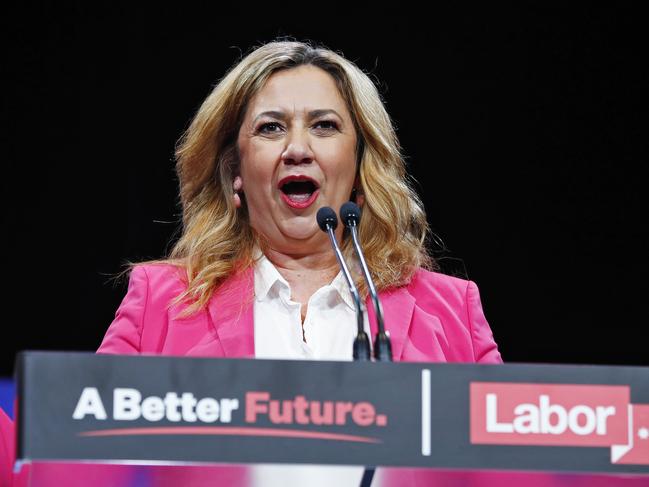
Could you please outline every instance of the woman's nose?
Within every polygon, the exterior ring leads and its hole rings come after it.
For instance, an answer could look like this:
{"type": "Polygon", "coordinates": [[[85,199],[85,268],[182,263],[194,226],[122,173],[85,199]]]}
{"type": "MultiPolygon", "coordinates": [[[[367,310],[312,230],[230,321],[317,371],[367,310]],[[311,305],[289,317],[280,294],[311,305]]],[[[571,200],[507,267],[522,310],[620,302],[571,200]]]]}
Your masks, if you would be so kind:
{"type": "Polygon", "coordinates": [[[297,165],[302,164],[307,164],[312,162],[314,157],[307,134],[303,134],[296,131],[291,133],[287,139],[287,145],[282,154],[282,162],[286,164],[293,164],[297,165]]]}

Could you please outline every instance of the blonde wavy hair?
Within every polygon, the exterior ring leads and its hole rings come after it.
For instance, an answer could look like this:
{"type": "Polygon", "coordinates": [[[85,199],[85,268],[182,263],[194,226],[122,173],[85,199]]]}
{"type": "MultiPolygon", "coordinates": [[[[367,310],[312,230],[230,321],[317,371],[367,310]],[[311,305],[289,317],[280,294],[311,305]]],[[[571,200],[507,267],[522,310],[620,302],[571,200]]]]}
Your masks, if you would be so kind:
{"type": "MultiPolygon", "coordinates": [[[[381,290],[407,284],[418,267],[433,268],[435,263],[426,250],[426,240],[429,230],[422,203],[411,185],[395,130],[376,87],[370,78],[353,63],[331,50],[302,42],[288,41],[274,41],[256,48],[230,69],[204,101],[187,129],[178,142],[176,153],[176,170],[179,177],[183,232],[166,259],[146,262],[172,264],[185,270],[187,289],[172,302],[188,302],[187,315],[205,307],[213,294],[228,277],[253,265],[255,247],[266,248],[263,239],[251,228],[245,202],[237,210],[233,201],[233,179],[238,173],[239,163],[237,137],[248,104],[273,73],[303,65],[311,65],[321,68],[333,77],[353,119],[357,134],[357,169],[364,201],[359,237],[377,288],[381,290]]],[[[353,255],[349,237],[345,232],[342,245],[343,252],[350,263],[353,255]]],[[[367,289],[361,275],[356,275],[355,279],[363,296],[367,295],[367,289]]]]}

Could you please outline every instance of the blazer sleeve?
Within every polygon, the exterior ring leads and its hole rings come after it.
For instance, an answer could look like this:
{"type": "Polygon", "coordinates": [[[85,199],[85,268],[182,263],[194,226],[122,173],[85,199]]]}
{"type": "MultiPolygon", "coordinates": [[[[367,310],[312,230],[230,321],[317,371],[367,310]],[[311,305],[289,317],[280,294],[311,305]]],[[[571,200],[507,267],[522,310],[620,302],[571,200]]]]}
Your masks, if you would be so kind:
{"type": "Polygon", "coordinates": [[[478,287],[473,281],[468,281],[466,292],[466,301],[468,320],[470,327],[475,362],[486,363],[502,363],[502,359],[493,336],[492,331],[487,321],[482,308],[478,287]]]}
{"type": "Polygon", "coordinates": [[[127,292],[116,312],[115,318],[108,329],[97,353],[116,354],[140,354],[143,323],[147,305],[149,290],[149,282],[145,267],[136,265],[131,272],[127,292]]]}

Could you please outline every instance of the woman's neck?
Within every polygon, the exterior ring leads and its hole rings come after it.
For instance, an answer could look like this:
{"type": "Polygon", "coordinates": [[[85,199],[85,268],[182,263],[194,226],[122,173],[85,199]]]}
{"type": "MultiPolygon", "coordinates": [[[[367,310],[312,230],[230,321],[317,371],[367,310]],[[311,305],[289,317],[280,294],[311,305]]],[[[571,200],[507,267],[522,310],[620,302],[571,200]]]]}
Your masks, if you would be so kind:
{"type": "Polygon", "coordinates": [[[266,256],[288,283],[291,289],[292,299],[305,305],[314,292],[331,282],[340,271],[334,253],[329,249],[303,255],[288,254],[274,249],[266,249],[266,256]]]}

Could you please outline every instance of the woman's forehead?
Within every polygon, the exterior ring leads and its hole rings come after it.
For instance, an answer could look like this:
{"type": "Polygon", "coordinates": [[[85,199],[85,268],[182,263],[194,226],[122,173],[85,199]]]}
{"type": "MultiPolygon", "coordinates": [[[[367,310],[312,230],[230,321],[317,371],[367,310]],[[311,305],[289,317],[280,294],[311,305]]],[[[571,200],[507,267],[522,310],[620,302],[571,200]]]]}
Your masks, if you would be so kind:
{"type": "Polygon", "coordinates": [[[306,117],[311,116],[324,115],[326,110],[331,110],[340,117],[348,116],[345,102],[339,91],[336,83],[332,76],[325,71],[315,66],[300,66],[300,67],[280,71],[273,74],[251,100],[247,114],[249,118],[256,118],[264,112],[277,112],[292,117],[299,116],[306,117]]]}

